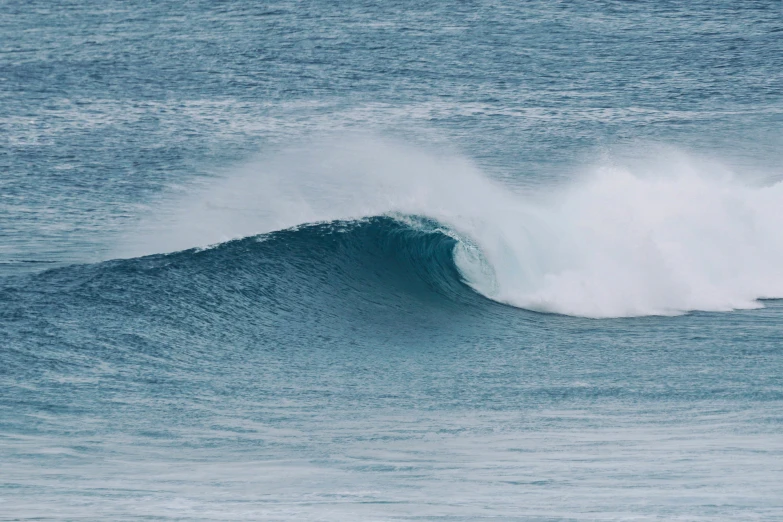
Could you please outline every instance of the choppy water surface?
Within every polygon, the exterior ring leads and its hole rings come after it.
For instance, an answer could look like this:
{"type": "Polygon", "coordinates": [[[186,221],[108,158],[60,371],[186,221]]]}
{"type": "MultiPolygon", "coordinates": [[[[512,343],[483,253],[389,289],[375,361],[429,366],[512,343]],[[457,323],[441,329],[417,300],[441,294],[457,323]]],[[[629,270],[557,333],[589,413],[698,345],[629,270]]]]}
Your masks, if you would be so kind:
{"type": "Polygon", "coordinates": [[[783,175],[783,13],[779,2],[664,2],[258,3],[238,1],[178,5],[147,2],[0,2],[0,487],[0,520],[480,520],[780,520],[783,516],[783,175]]]}

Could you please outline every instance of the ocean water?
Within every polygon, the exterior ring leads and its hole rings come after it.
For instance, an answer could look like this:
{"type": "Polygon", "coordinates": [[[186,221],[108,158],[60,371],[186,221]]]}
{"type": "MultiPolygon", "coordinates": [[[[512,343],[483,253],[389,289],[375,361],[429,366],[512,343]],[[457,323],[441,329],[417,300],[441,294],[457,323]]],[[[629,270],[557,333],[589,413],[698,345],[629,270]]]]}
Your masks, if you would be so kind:
{"type": "Polygon", "coordinates": [[[277,2],[1,1],[0,19],[0,520],[399,520],[642,521],[783,520],[783,8],[780,1],[666,1],[277,2]]]}

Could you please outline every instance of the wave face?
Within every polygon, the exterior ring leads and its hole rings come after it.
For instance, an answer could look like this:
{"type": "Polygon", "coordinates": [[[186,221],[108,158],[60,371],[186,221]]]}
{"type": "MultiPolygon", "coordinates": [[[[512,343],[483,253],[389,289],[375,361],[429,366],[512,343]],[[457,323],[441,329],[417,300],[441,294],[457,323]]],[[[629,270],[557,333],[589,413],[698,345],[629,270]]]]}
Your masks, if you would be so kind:
{"type": "Polygon", "coordinates": [[[722,165],[669,148],[646,153],[634,160],[607,162],[586,169],[573,181],[544,190],[509,187],[491,181],[465,159],[437,157],[406,147],[367,139],[325,144],[260,161],[236,173],[209,184],[158,211],[117,253],[124,255],[173,250],[297,226],[304,223],[349,220],[385,215],[406,223],[410,216],[420,216],[435,222],[455,240],[455,262],[463,280],[480,293],[497,301],[529,310],[595,318],[679,314],[694,310],[715,311],[761,307],[758,299],[783,297],[783,237],[778,232],[783,225],[783,184],[764,182],[733,172],[722,165]]]}
{"type": "Polygon", "coordinates": [[[293,338],[332,332],[340,339],[349,331],[364,331],[366,336],[403,336],[452,322],[454,317],[487,312],[486,305],[492,303],[467,286],[454,258],[459,242],[437,223],[421,218],[395,219],[381,216],[359,220],[314,224],[227,242],[205,250],[192,249],[174,253],[60,268],[38,274],[4,280],[5,316],[26,317],[46,311],[50,328],[58,329],[76,345],[88,344],[94,333],[82,323],[87,317],[97,323],[126,324],[129,335],[138,336],[138,328],[154,338],[176,332],[195,343],[215,341],[215,329],[238,342],[255,342],[280,336],[280,344],[290,344],[293,338]]]}

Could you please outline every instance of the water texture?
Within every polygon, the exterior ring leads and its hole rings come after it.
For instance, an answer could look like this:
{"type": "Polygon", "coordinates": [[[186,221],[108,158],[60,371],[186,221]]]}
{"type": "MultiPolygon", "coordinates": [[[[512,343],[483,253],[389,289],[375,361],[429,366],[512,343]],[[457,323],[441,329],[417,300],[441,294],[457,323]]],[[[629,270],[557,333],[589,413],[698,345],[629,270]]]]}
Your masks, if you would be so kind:
{"type": "Polygon", "coordinates": [[[0,2],[0,520],[770,520],[783,520],[783,35],[781,2],[248,2],[0,2]]]}

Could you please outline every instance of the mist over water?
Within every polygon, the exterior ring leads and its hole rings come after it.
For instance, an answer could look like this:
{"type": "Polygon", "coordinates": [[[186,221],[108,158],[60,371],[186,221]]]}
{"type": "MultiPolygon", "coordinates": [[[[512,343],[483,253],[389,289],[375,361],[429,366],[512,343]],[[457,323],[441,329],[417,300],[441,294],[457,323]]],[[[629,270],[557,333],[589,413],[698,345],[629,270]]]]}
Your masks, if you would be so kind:
{"type": "Polygon", "coordinates": [[[329,4],[321,1],[155,3],[154,1],[0,2],[0,489],[1,520],[584,520],[783,520],[783,269],[783,107],[781,2],[374,2],[329,4]]]}

